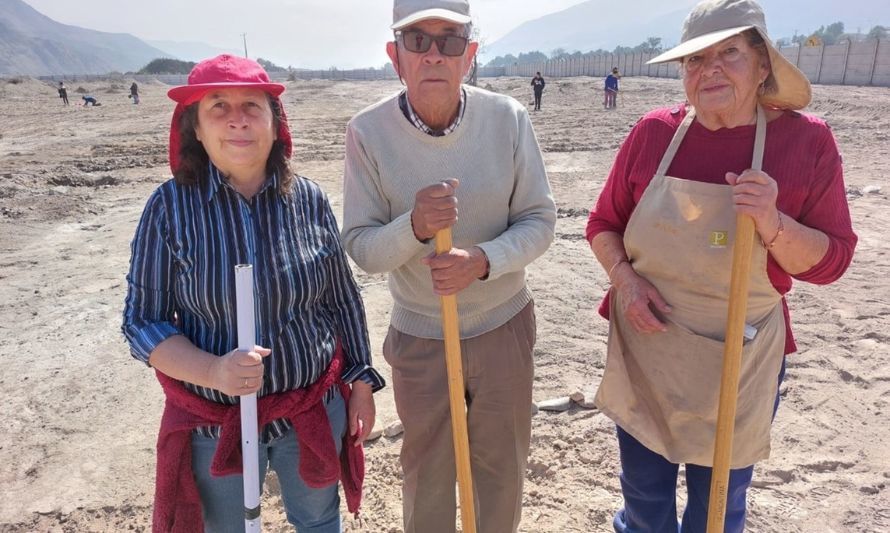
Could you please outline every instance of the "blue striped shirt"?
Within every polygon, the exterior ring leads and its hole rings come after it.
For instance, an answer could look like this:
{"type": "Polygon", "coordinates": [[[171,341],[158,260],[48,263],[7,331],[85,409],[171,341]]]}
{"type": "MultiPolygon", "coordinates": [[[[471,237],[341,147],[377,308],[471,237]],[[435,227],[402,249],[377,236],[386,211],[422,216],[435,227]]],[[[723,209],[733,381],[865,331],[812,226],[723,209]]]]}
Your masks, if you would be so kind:
{"type": "MultiPolygon", "coordinates": [[[[253,263],[257,344],[273,350],[265,360],[265,377],[258,396],[288,391],[313,384],[324,372],[332,359],[337,338],[343,343],[346,362],[342,378],[348,383],[360,378],[377,390],[386,384],[373,368],[362,300],[341,245],[338,228],[326,196],[316,183],[298,176],[289,193],[279,194],[277,176],[268,179],[263,188],[249,201],[236,192],[211,163],[208,178],[193,186],[180,185],[171,180],[160,186],[149,198],[131,245],[132,252],[122,330],[136,359],[147,363],[151,353],[163,340],[180,333],[203,351],[222,356],[237,347],[234,265],[253,263]]],[[[187,389],[211,401],[233,405],[239,398],[186,382],[187,389]]],[[[276,420],[263,430],[263,442],[282,436],[290,427],[286,420],[276,420]]],[[[200,433],[218,438],[218,428],[201,428],[200,433]]]]}

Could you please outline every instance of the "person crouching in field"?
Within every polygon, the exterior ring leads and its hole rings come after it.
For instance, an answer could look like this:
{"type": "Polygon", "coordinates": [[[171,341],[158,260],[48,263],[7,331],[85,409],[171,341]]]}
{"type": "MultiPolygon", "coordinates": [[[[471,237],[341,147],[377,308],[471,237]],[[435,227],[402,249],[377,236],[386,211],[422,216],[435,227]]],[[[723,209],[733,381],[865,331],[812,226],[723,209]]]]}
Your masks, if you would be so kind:
{"type": "Polygon", "coordinates": [[[785,374],[785,357],[796,350],[785,299],[794,279],[822,285],[835,281],[849,268],[856,241],[846,200],[841,157],[831,131],[824,121],[795,111],[807,106],[812,96],[808,79],[770,44],[761,7],[752,0],[706,0],[695,6],[684,23],[681,44],[649,62],[678,61],[688,103],[649,112],[636,124],[621,147],[602,192],[590,214],[586,238],[612,284],[599,311],[610,320],[606,367],[594,402],[616,424],[624,505],[613,518],[616,532],[678,531],[676,491],[679,463],[686,463],[687,504],[680,523],[682,532],[704,532],[706,528],[721,376],[736,214],[752,216],[757,237],[751,262],[746,322],[752,327],[743,348],[738,404],[726,501],[725,532],[741,533],[745,525],[747,488],[752,484],[753,465],[769,456],[771,423],[779,403],[779,386],[785,374]]]}
{"type": "Polygon", "coordinates": [[[343,480],[349,510],[357,512],[364,469],[361,444],[373,427],[375,415],[372,393],[385,385],[373,367],[362,300],[341,245],[337,225],[326,195],[316,183],[292,173],[288,162],[293,148],[286,115],[279,97],[285,86],[272,82],[258,62],[223,54],[195,65],[185,85],[171,89],[167,95],[177,103],[171,124],[169,158],[174,177],[160,186],[149,198],[133,239],[123,326],[133,357],[154,368],[167,399],[159,437],[154,531],[243,531],[244,513],[237,409],[240,395],[258,394],[260,485],[269,466],[277,472],[288,521],[299,531],[340,532],[338,479],[343,480]],[[237,351],[234,266],[253,263],[256,292],[256,333],[259,345],[251,351],[237,351]]]}

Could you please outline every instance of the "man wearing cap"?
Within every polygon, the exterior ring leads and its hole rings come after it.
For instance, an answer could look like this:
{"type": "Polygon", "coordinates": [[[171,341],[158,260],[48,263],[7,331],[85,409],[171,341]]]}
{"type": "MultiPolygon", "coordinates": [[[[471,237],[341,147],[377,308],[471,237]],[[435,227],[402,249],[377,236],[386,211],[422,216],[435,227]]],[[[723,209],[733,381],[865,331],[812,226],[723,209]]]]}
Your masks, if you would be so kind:
{"type": "Polygon", "coordinates": [[[530,439],[535,322],[532,298],[525,282],[525,266],[546,251],[553,238],[556,212],[538,145],[526,109],[514,99],[460,84],[470,67],[479,44],[469,39],[472,24],[467,0],[396,0],[393,5],[395,41],[387,43],[387,52],[407,89],[358,113],[347,126],[344,189],[344,247],[360,267],[369,272],[387,272],[394,305],[383,352],[392,369],[396,407],[405,429],[402,448],[404,526],[407,533],[453,532],[455,528],[455,463],[451,430],[439,295],[457,294],[472,470],[479,532],[499,533],[516,530],[520,520],[523,482],[530,439]],[[438,230],[453,228],[454,249],[436,256],[432,240],[438,230]]]}

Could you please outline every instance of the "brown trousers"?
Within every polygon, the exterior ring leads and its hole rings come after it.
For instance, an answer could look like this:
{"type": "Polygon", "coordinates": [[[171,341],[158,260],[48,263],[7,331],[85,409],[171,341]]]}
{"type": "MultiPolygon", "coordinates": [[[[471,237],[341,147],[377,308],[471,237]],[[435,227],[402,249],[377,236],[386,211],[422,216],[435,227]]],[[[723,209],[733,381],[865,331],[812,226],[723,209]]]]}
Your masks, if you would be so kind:
{"type": "MultiPolygon", "coordinates": [[[[475,494],[478,533],[505,533],[517,530],[521,516],[522,492],[530,443],[533,370],[533,349],[536,337],[534,305],[531,301],[525,308],[503,325],[482,335],[460,341],[466,397],[471,464],[475,494]]],[[[396,409],[404,427],[401,457],[403,476],[403,514],[405,533],[454,533],[456,516],[456,476],[443,341],[419,338],[402,333],[390,327],[383,349],[385,359],[391,366],[396,409]]]]}

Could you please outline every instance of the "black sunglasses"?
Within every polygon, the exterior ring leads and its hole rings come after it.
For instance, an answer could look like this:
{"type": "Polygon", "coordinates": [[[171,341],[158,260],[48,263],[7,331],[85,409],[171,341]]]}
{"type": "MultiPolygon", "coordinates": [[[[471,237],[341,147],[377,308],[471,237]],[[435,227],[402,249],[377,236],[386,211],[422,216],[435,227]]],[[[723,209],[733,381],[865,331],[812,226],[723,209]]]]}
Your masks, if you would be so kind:
{"type": "Polygon", "coordinates": [[[455,35],[435,36],[416,30],[409,30],[398,32],[396,36],[401,36],[402,42],[404,46],[408,51],[416,53],[425,53],[429,51],[434,40],[441,55],[456,57],[463,55],[467,47],[469,39],[466,37],[455,35]]]}

